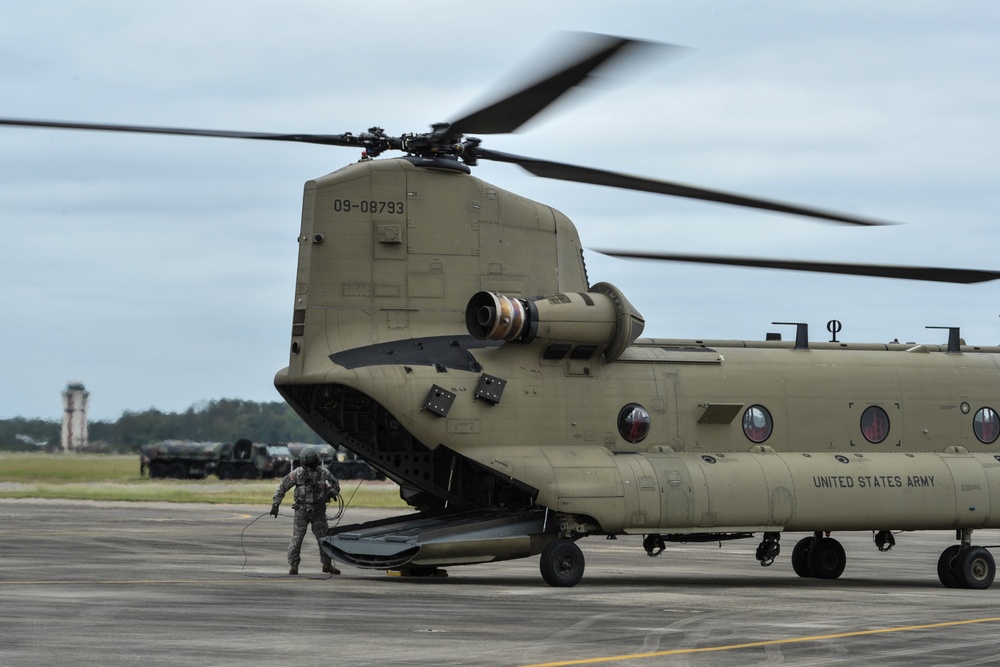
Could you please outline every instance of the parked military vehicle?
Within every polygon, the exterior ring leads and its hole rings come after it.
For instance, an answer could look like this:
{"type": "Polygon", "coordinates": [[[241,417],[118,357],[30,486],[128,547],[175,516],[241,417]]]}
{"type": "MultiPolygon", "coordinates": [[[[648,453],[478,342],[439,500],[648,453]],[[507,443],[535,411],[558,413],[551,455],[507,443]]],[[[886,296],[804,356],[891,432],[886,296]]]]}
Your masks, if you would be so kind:
{"type": "Polygon", "coordinates": [[[312,447],[319,452],[322,465],[327,467],[337,480],[385,480],[385,475],[371,467],[368,463],[353,453],[341,448],[335,448],[328,444],[319,444],[291,443],[287,445],[292,454],[293,460],[292,468],[299,467],[299,453],[307,447],[312,447]]]}
{"type": "Polygon", "coordinates": [[[186,440],[165,440],[161,442],[142,446],[140,452],[140,475],[148,469],[149,478],[203,479],[211,474],[215,474],[224,447],[224,443],[210,442],[198,442],[186,440]]]}
{"type": "Polygon", "coordinates": [[[213,474],[224,480],[239,479],[253,479],[283,477],[292,469],[292,455],[287,446],[276,444],[259,444],[246,439],[241,439],[234,443],[200,442],[185,440],[167,440],[142,446],[140,450],[140,475],[148,469],[150,478],[201,479],[213,474]]]}
{"type": "Polygon", "coordinates": [[[357,454],[341,448],[338,450],[337,459],[328,466],[334,477],[339,480],[384,480],[387,476],[369,465],[367,461],[360,458],[357,454]]]}
{"type": "Polygon", "coordinates": [[[285,476],[291,470],[293,457],[288,447],[282,444],[267,444],[255,443],[247,439],[240,439],[234,444],[228,444],[222,447],[217,468],[218,477],[223,480],[273,478],[285,476]]]}

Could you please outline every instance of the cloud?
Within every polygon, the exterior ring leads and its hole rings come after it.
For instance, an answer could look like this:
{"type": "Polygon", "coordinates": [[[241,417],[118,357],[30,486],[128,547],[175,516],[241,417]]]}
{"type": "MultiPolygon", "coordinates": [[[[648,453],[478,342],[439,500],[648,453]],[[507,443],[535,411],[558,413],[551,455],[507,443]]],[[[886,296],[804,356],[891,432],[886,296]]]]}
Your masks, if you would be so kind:
{"type": "MultiPolygon", "coordinates": [[[[1000,8],[989,2],[965,2],[960,12],[943,11],[938,3],[799,3],[777,0],[727,8],[676,2],[579,3],[331,3],[294,0],[283,3],[20,3],[6,9],[0,32],[0,116],[282,132],[359,132],[377,124],[394,133],[424,131],[431,122],[453,118],[509,72],[530,70],[547,34],[564,29],[595,30],[682,44],[696,49],[682,59],[654,65],[604,95],[588,95],[511,136],[486,138],[493,149],[657,177],[909,223],[884,230],[846,229],[777,215],[533,178],[511,165],[482,164],[477,176],[562,210],[577,223],[586,247],[612,247],[998,268],[992,248],[1000,146],[997,125],[1000,8]]],[[[5,315],[0,416],[59,416],[59,393],[70,377],[87,383],[94,418],[114,419],[125,409],[182,410],[199,400],[227,397],[277,401],[270,379],[286,362],[303,182],[358,158],[354,150],[256,142],[0,128],[0,267],[0,311],[5,315]]],[[[926,324],[961,325],[969,342],[994,343],[997,336],[996,286],[964,287],[629,262],[587,254],[590,277],[616,283],[647,318],[647,334],[693,338],[761,338],[773,320],[808,321],[819,338],[828,319],[842,319],[849,340],[939,340],[926,324]]]]}

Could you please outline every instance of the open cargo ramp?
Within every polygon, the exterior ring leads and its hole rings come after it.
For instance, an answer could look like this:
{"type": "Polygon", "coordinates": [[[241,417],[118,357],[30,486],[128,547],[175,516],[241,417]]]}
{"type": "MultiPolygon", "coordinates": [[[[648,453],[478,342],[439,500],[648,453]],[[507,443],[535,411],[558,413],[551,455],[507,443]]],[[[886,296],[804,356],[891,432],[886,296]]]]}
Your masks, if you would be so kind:
{"type": "Polygon", "coordinates": [[[424,512],[336,528],[320,541],[323,549],[334,558],[361,568],[376,569],[407,569],[492,562],[532,556],[541,553],[545,546],[558,537],[556,523],[544,508],[516,512],[502,512],[483,510],[452,512],[424,512]]]}

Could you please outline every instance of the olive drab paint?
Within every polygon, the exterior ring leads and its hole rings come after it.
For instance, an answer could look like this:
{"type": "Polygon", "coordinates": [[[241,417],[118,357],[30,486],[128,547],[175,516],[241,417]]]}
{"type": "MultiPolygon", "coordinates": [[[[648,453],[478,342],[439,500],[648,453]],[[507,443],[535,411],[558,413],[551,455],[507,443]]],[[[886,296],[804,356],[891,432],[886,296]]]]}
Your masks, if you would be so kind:
{"type": "MultiPolygon", "coordinates": [[[[428,541],[398,567],[469,563],[536,554],[559,539],[598,534],[635,534],[716,538],[797,531],[966,530],[1000,526],[1000,446],[978,440],[973,425],[980,408],[998,405],[1000,349],[892,344],[807,343],[803,350],[788,342],[641,339],[643,318],[613,286],[588,282],[578,233],[560,212],[483,182],[449,163],[427,165],[403,158],[363,161],[306,184],[288,368],[275,376],[279,391],[326,441],[355,452],[398,483],[414,507],[432,512],[544,512],[544,519],[517,519],[513,537],[499,531],[443,546],[428,541]]],[[[334,536],[330,548],[358,565],[367,562],[334,536]]]]}

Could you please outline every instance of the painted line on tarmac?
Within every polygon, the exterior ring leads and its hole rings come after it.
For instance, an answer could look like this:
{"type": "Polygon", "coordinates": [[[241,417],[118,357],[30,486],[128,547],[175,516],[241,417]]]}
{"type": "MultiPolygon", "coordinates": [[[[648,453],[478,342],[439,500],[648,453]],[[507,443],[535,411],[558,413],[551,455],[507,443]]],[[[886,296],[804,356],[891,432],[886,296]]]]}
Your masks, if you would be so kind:
{"type": "Polygon", "coordinates": [[[984,623],[1000,622],[1000,617],[983,618],[919,625],[864,630],[832,634],[788,638],[700,648],[677,649],[644,653],[608,656],[524,665],[520,667],[563,667],[577,665],[584,665],[678,655],[729,651],[786,644],[802,643],[891,633],[944,628],[984,623]]]}

